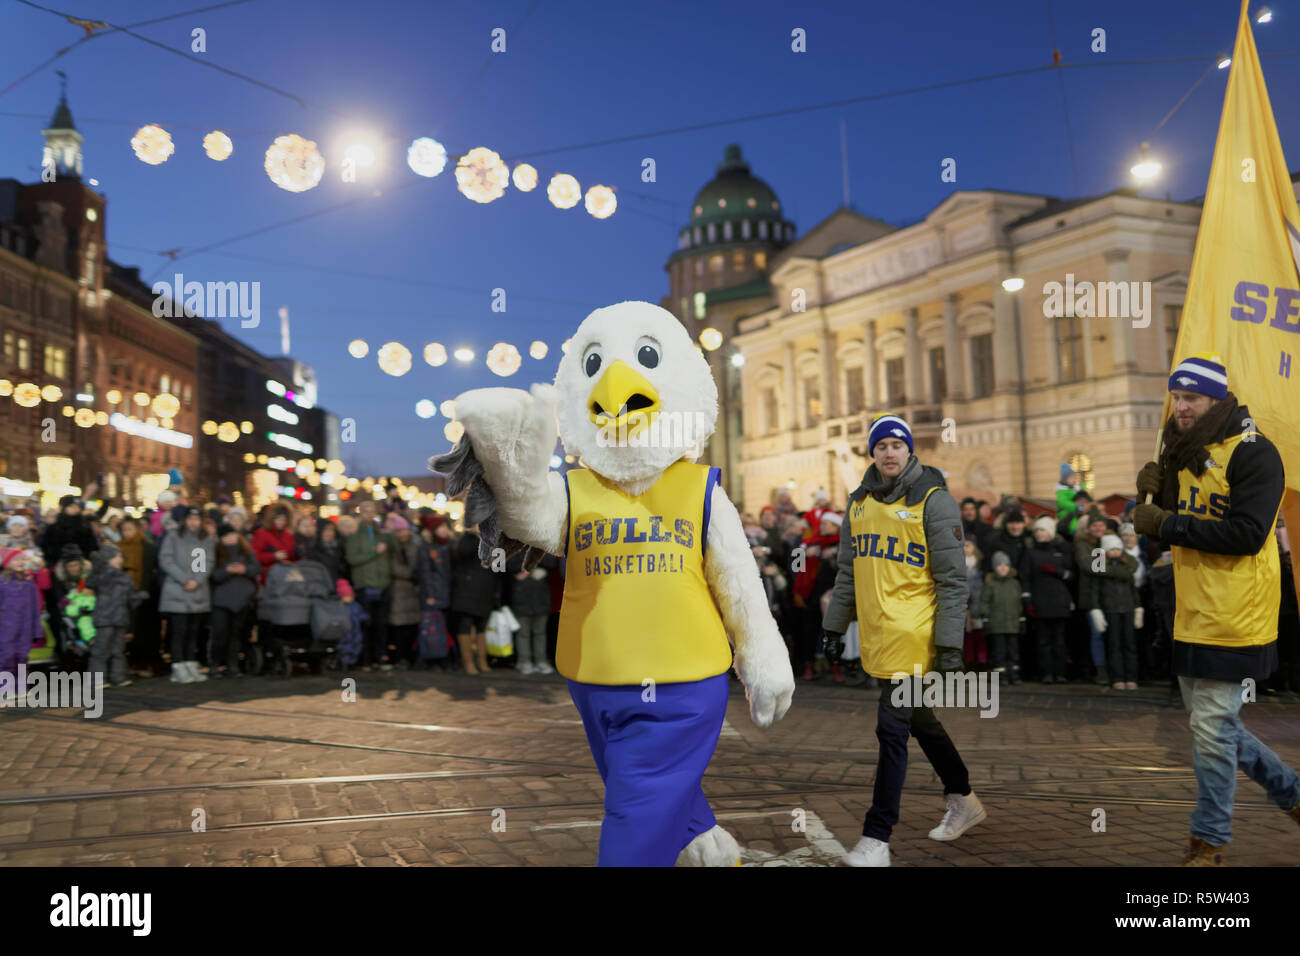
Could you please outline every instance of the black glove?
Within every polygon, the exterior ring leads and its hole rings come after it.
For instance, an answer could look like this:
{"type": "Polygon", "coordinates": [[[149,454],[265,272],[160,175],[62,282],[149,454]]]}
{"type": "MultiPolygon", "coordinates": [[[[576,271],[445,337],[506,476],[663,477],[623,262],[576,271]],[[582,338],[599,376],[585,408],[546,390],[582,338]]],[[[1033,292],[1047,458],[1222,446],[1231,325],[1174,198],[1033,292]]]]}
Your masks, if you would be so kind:
{"type": "Polygon", "coordinates": [[[837,665],[841,662],[843,649],[842,634],[823,630],[822,643],[825,656],[830,664],[837,665]]]}
{"type": "Polygon", "coordinates": [[[964,663],[961,648],[938,648],[936,668],[941,673],[957,672],[964,670],[964,663]]]}

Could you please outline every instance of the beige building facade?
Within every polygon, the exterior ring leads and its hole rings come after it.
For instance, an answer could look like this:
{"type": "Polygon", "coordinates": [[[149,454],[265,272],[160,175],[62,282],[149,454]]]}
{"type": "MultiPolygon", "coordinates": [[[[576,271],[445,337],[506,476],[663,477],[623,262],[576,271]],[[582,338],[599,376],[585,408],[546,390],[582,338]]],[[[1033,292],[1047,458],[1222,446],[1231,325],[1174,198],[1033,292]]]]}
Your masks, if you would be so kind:
{"type": "Polygon", "coordinates": [[[916,224],[897,230],[842,208],[772,259],[770,307],[739,320],[732,343],[742,353],[743,434],[739,499],[755,513],[781,487],[790,489],[799,508],[810,507],[814,490],[825,487],[840,508],[867,468],[866,443],[869,420],[883,411],[901,414],[911,425],[919,457],[946,472],[950,491],[996,501],[999,493],[1051,497],[1063,461],[1083,472],[1094,496],[1131,492],[1137,469],[1152,456],[1200,217],[1200,204],[1147,198],[1122,190],[1092,199],[1064,202],[1043,196],[994,191],[957,191],[916,224]],[[1020,291],[1008,291],[1003,280],[1023,278],[1020,291]],[[1090,316],[1084,282],[1095,285],[1090,316]]]}

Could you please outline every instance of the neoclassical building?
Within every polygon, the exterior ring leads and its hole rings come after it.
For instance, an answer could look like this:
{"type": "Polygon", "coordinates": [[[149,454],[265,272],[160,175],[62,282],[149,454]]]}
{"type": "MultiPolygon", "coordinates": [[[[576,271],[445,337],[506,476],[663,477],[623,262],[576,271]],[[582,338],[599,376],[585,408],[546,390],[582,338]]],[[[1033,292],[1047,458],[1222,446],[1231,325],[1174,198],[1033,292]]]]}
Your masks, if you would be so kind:
{"type": "Polygon", "coordinates": [[[987,190],[955,192],[916,224],[897,229],[842,208],[771,259],[767,307],[737,320],[731,342],[741,354],[742,440],[739,498],[754,512],[781,486],[790,488],[799,507],[808,507],[815,489],[826,488],[839,507],[865,471],[867,423],[880,411],[901,414],[912,424],[918,455],[946,472],[951,491],[995,500],[999,493],[1051,496],[1062,461],[1083,472],[1095,495],[1131,491],[1139,465],[1152,457],[1200,214],[1200,204],[1147,198],[1125,189],[1082,201],[987,190]],[[1054,308],[1052,282],[1069,289],[1098,282],[1127,284],[1103,288],[1092,317],[1054,308]],[[1020,290],[1009,292],[1005,279],[1023,279],[1020,290]],[[1121,290],[1139,294],[1125,304],[1121,290]]]}

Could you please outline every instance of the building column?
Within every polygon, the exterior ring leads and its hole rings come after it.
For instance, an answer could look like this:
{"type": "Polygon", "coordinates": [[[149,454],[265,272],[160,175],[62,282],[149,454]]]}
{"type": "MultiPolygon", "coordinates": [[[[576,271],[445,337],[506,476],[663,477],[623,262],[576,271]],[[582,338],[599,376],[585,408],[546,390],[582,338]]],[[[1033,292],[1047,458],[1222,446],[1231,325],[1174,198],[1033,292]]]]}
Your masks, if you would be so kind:
{"type": "Polygon", "coordinates": [[[873,320],[869,320],[864,323],[864,362],[863,366],[864,386],[864,397],[867,413],[874,413],[880,404],[879,391],[879,373],[877,361],[875,324],[873,320]]]}
{"type": "Polygon", "coordinates": [[[785,374],[787,414],[785,423],[787,430],[797,430],[800,426],[800,418],[796,395],[795,368],[795,350],[792,342],[787,342],[785,346],[785,374]]]}
{"type": "Polygon", "coordinates": [[[927,401],[927,397],[923,394],[921,369],[922,347],[919,336],[919,308],[911,307],[905,311],[905,345],[904,388],[907,405],[917,405],[927,401]]]}
{"type": "Polygon", "coordinates": [[[995,392],[1005,391],[1015,387],[1018,381],[1014,293],[1007,292],[997,279],[995,286],[994,302],[995,308],[994,340],[995,392]]]}
{"type": "Polygon", "coordinates": [[[842,384],[838,375],[838,364],[835,354],[835,339],[828,328],[823,327],[820,338],[820,346],[825,384],[823,400],[824,404],[824,419],[837,419],[841,413],[840,391],[842,384]]]}
{"type": "MultiPolygon", "coordinates": [[[[1130,300],[1130,313],[1129,317],[1111,318],[1114,369],[1117,373],[1135,370],[1136,366],[1132,305],[1130,300]]],[[[1107,280],[1111,282],[1123,282],[1126,288],[1129,280],[1129,249],[1115,249],[1106,252],[1104,256],[1107,266],[1107,280]]],[[[1154,310],[1148,301],[1149,316],[1154,323],[1154,310]]]]}
{"type": "Polygon", "coordinates": [[[965,371],[960,350],[957,323],[957,311],[958,295],[952,294],[945,298],[943,309],[944,331],[944,359],[948,399],[959,400],[965,398],[965,371]]]}

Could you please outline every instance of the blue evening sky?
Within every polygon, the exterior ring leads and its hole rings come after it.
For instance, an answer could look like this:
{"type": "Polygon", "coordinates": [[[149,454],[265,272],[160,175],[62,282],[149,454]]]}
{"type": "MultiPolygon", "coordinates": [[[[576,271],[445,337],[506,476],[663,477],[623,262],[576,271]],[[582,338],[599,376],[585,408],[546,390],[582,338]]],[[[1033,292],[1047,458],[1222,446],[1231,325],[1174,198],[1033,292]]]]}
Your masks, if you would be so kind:
{"type": "MultiPolygon", "coordinates": [[[[956,189],[996,188],[1071,197],[1122,187],[1139,145],[1220,52],[1232,49],[1238,9],[1236,0],[1143,0],[864,3],[686,2],[418,2],[391,0],[252,0],[139,28],[148,39],[188,52],[192,28],[205,28],[207,52],[195,56],[298,96],[307,106],[120,33],[94,37],[0,96],[0,176],[37,180],[43,128],[58,101],[58,68],[69,74],[69,104],[84,139],[85,170],[106,196],[109,255],[151,277],[261,282],[263,319],[257,329],[226,328],[266,354],[279,354],[278,306],[291,310],[294,356],[316,368],[323,406],[357,421],[357,442],[344,457],[351,473],[420,475],[430,454],[446,449],[442,417],[421,421],[413,411],[417,399],[445,400],[471,387],[551,380],[561,343],[591,309],[625,299],[657,301],[668,291],[664,265],[697,190],[712,177],[727,143],[739,142],[755,173],[773,187],[802,235],[841,205],[840,120],[846,121],[852,206],[891,223],[915,222],[956,189]],[[451,168],[433,180],[419,179],[405,165],[406,145],[417,136],[435,136],[453,156],[479,145],[538,166],[543,188],[480,206],[457,193],[451,168]],[[1048,64],[1053,46],[1050,9],[1064,62],[1087,62],[1194,56],[1198,60],[1075,69],[1064,72],[1076,162],[1072,166],[1057,74],[1049,72],[584,149],[563,147],[1048,64]],[[297,195],[275,188],[261,168],[271,138],[291,131],[316,140],[330,165],[319,187],[297,195]],[[555,171],[618,189],[620,210],[607,221],[548,204],[543,185],[555,171]],[[353,185],[339,180],[340,146],[351,129],[387,138],[381,165],[353,185]],[[148,122],[169,128],[178,146],[169,162],[153,168],[136,160],[128,143],[135,128],[148,122]],[[502,380],[481,364],[488,347],[504,339],[525,352],[522,371],[502,380]],[[393,339],[415,352],[415,368],[401,379],[380,372],[373,349],[393,339]],[[476,348],[476,363],[430,368],[419,356],[428,340],[476,348]],[[325,209],[379,188],[384,195],[193,255],[187,252],[325,209]],[[200,141],[209,128],[229,131],[236,149],[224,164],[206,159],[200,141]],[[351,359],[345,345],[359,336],[373,345],[366,360],[351,359]],[[942,158],[957,158],[957,183],[940,182],[942,158]],[[490,53],[491,30],[507,29],[507,52],[490,53]],[[544,361],[525,356],[536,337],[553,347],[544,361]],[[1107,53],[1091,53],[1091,30],[1106,29],[1107,53]],[[790,52],[794,28],[806,29],[808,53],[790,52]],[[506,289],[508,311],[491,312],[491,289],[506,289]],[[657,161],[657,183],[639,179],[644,157],[657,161]],[[172,267],[157,252],[179,247],[183,257],[172,267]]],[[[1186,200],[1204,192],[1227,74],[1215,70],[1150,142],[1166,169],[1156,190],[1186,200]]],[[[0,90],[79,37],[80,27],[14,0],[0,0],[0,90]]],[[[1300,169],[1300,57],[1264,57],[1264,69],[1285,151],[1300,169]]],[[[203,6],[205,0],[45,0],[60,11],[124,26],[203,6]]],[[[1300,48],[1300,0],[1282,0],[1270,25],[1254,27],[1261,53],[1300,48]]]]}

